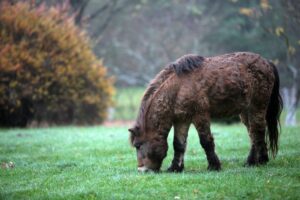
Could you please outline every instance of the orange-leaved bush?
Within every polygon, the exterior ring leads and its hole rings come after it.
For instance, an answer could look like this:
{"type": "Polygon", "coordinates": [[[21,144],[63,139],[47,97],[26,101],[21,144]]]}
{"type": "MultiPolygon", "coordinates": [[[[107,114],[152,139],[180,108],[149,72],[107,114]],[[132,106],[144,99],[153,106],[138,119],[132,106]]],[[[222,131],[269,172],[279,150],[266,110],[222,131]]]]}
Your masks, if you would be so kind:
{"type": "Polygon", "coordinates": [[[0,125],[5,126],[25,126],[29,121],[46,122],[53,124],[65,124],[69,123],[84,124],[91,124],[100,123],[105,119],[107,109],[111,104],[111,97],[114,90],[111,78],[107,76],[106,70],[101,61],[97,59],[91,49],[90,42],[85,32],[75,26],[73,18],[65,12],[61,12],[59,8],[47,8],[43,5],[35,8],[26,3],[18,3],[14,5],[4,3],[0,5],[0,125]]]}

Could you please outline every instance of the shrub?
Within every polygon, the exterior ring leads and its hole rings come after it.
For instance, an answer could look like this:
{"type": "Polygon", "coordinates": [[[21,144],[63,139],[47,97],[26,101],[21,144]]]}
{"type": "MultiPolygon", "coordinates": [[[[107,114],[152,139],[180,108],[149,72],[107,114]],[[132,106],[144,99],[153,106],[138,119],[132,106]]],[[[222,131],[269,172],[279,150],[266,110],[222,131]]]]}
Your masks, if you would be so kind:
{"type": "Polygon", "coordinates": [[[27,3],[18,3],[14,5],[4,3],[0,5],[0,98],[0,125],[5,126],[23,126],[27,124],[28,120],[45,121],[49,123],[62,124],[70,123],[85,124],[89,124],[100,123],[105,119],[107,107],[111,104],[111,98],[113,91],[112,80],[106,75],[106,70],[101,61],[96,58],[91,49],[89,40],[85,33],[74,25],[74,21],[72,17],[58,8],[47,8],[43,5],[36,8],[32,7],[27,3]]]}

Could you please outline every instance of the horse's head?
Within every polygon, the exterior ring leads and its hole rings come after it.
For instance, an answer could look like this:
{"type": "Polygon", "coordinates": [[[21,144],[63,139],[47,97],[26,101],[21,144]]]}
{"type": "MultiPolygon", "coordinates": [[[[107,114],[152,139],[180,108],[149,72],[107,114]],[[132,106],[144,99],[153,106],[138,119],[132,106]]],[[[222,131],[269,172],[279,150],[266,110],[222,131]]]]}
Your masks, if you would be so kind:
{"type": "Polygon", "coordinates": [[[143,172],[149,171],[153,171],[157,172],[160,168],[163,160],[166,156],[168,147],[168,145],[166,140],[167,139],[157,133],[147,133],[141,130],[139,126],[133,126],[135,127],[129,129],[130,135],[130,141],[132,145],[136,148],[137,153],[138,167],[138,171],[143,172]]]}

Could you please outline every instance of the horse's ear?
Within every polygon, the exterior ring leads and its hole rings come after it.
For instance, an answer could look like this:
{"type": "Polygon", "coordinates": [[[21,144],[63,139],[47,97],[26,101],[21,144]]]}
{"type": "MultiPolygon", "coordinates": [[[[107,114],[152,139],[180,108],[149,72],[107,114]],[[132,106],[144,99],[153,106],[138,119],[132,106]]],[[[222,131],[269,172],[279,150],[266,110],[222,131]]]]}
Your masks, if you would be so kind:
{"type": "Polygon", "coordinates": [[[134,134],[134,127],[130,128],[127,130],[132,134],[134,134]]]}
{"type": "Polygon", "coordinates": [[[130,131],[130,135],[129,140],[131,145],[133,146],[134,139],[139,133],[139,127],[135,125],[136,126],[132,126],[134,127],[128,129],[129,133],[130,131]]]}
{"type": "Polygon", "coordinates": [[[128,129],[128,130],[131,134],[135,136],[139,134],[139,128],[140,130],[139,126],[135,126],[133,127],[128,129]]]}

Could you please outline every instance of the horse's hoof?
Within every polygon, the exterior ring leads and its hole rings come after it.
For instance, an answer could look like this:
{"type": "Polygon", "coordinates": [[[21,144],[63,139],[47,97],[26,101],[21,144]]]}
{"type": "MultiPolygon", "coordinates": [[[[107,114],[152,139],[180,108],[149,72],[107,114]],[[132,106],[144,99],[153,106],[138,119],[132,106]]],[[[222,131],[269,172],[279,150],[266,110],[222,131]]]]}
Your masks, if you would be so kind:
{"type": "Polygon", "coordinates": [[[268,155],[261,155],[260,157],[259,155],[258,162],[260,165],[264,165],[267,164],[268,160],[269,161],[268,155]]]}
{"type": "Polygon", "coordinates": [[[258,165],[265,165],[269,162],[265,160],[264,160],[263,161],[259,161],[258,165]]]}
{"type": "Polygon", "coordinates": [[[257,165],[254,164],[250,164],[247,162],[246,161],[243,165],[243,167],[253,167],[257,165]]]}
{"type": "Polygon", "coordinates": [[[258,163],[254,161],[246,161],[243,166],[246,167],[254,167],[258,165],[258,163]]]}
{"type": "Polygon", "coordinates": [[[221,165],[219,164],[215,164],[217,165],[209,165],[207,169],[210,171],[220,171],[221,169],[221,165]]]}
{"type": "Polygon", "coordinates": [[[184,168],[184,165],[180,165],[182,166],[172,164],[167,170],[167,172],[171,172],[178,173],[182,172],[184,168]]]}

